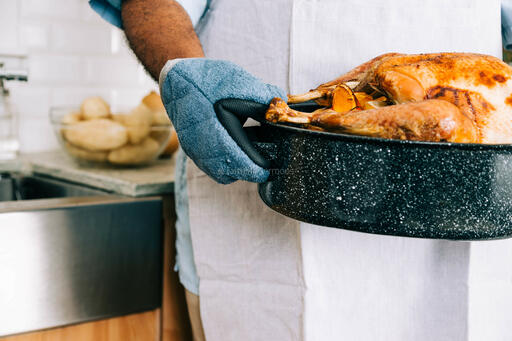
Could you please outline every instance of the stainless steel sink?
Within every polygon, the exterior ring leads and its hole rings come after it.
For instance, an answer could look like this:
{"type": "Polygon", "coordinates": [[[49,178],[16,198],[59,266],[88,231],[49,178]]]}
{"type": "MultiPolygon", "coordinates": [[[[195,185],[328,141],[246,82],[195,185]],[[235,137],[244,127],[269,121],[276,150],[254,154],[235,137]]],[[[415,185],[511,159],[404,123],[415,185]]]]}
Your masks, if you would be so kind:
{"type": "Polygon", "coordinates": [[[54,327],[153,309],[160,306],[161,296],[162,248],[162,201],[161,197],[133,198],[118,196],[99,190],[54,179],[33,175],[3,174],[0,180],[0,279],[0,336],[54,327]]]}
{"type": "Polygon", "coordinates": [[[0,201],[27,200],[55,198],[74,197],[103,196],[110,194],[106,192],[81,185],[78,185],[37,175],[24,175],[18,174],[2,173],[0,176],[0,201]]]}

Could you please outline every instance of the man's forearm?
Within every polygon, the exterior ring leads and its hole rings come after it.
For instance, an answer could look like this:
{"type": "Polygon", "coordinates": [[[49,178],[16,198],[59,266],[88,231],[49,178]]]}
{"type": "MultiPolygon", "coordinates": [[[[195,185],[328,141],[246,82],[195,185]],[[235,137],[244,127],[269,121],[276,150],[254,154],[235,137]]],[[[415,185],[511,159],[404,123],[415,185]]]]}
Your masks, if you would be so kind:
{"type": "Polygon", "coordinates": [[[174,0],[124,0],[122,6],[122,19],[126,36],[133,51],[155,80],[158,79],[160,72],[167,60],[177,58],[203,57],[204,55],[201,45],[188,15],[184,9],[174,0]]]}

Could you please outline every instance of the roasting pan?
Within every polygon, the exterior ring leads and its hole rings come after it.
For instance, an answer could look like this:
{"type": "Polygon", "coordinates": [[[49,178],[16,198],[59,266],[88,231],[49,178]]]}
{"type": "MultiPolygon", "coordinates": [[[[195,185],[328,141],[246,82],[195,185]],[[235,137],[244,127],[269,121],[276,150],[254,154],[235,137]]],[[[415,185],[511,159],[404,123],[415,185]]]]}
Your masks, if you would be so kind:
{"type": "MultiPolygon", "coordinates": [[[[218,117],[231,136],[255,163],[270,170],[270,176],[267,182],[258,185],[259,195],[266,205],[283,215],[305,222],[322,226],[376,234],[425,238],[457,240],[482,240],[512,237],[512,145],[493,145],[423,142],[374,138],[309,130],[265,121],[264,116],[267,106],[242,100],[229,99],[217,102],[215,106],[218,117]],[[247,115],[261,122],[261,127],[241,128],[247,115]]],[[[313,102],[290,106],[296,110],[310,111],[317,107],[313,102]]]]}

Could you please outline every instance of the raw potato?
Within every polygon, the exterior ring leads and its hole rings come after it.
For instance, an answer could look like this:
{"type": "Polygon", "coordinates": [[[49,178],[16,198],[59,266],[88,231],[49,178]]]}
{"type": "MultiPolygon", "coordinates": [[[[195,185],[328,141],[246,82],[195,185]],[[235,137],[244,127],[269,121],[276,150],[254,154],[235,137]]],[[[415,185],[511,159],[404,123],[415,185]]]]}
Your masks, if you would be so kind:
{"type": "Polygon", "coordinates": [[[84,160],[91,161],[102,162],[107,161],[108,153],[109,152],[103,151],[90,151],[78,148],[67,142],[65,142],[65,147],[70,154],[76,157],[84,160]]]}
{"type": "Polygon", "coordinates": [[[122,125],[111,120],[103,119],[92,120],[79,122],[64,130],[64,136],[67,141],[76,146],[91,151],[103,151],[118,148],[127,143],[128,139],[128,133],[126,128],[122,125]]]}
{"type": "Polygon", "coordinates": [[[103,118],[110,118],[110,105],[102,98],[97,96],[95,97],[90,97],[85,99],[82,103],[80,108],[84,119],[87,120],[103,118]]]}
{"type": "Polygon", "coordinates": [[[124,118],[128,115],[125,113],[115,113],[111,115],[111,119],[114,121],[124,125],[124,118]]]}
{"type": "Polygon", "coordinates": [[[142,99],[142,103],[149,107],[153,112],[153,116],[152,125],[170,125],[170,120],[160,97],[156,92],[152,91],[142,99]]]}
{"type": "Polygon", "coordinates": [[[139,144],[135,145],[127,145],[115,150],[111,151],[108,156],[109,161],[114,164],[127,165],[144,163],[153,159],[157,156],[160,148],[158,142],[153,139],[148,137],[139,144]]]}
{"type": "Polygon", "coordinates": [[[160,97],[156,92],[151,91],[136,108],[126,113],[112,113],[108,104],[101,97],[89,97],[83,101],[79,112],[73,112],[66,115],[61,120],[62,126],[61,131],[64,142],[64,147],[71,155],[84,160],[100,162],[109,162],[113,164],[124,165],[141,164],[155,159],[165,146],[169,155],[176,150],[178,145],[175,132],[171,132],[172,126],[160,97]]]}
{"type": "Polygon", "coordinates": [[[152,111],[149,107],[142,103],[134,109],[128,114],[123,117],[119,115],[117,119],[121,120],[123,125],[127,128],[128,134],[129,142],[133,144],[137,144],[149,135],[150,129],[151,124],[153,119],[153,115],[152,111]]]}
{"type": "Polygon", "coordinates": [[[81,121],[83,115],[79,112],[72,112],[63,116],[61,120],[61,123],[63,127],[59,130],[64,138],[65,130],[66,132],[66,127],[68,127],[81,121]]]}
{"type": "Polygon", "coordinates": [[[152,125],[170,125],[171,123],[170,119],[169,118],[165,109],[161,110],[157,110],[153,111],[153,116],[152,125]]]}
{"type": "Polygon", "coordinates": [[[61,124],[66,125],[68,125],[80,122],[82,120],[82,116],[81,112],[71,112],[71,113],[64,115],[61,120],[61,124]]]}
{"type": "Polygon", "coordinates": [[[160,97],[155,91],[152,91],[142,99],[142,103],[149,107],[151,110],[155,110],[164,109],[164,106],[160,97]]]}

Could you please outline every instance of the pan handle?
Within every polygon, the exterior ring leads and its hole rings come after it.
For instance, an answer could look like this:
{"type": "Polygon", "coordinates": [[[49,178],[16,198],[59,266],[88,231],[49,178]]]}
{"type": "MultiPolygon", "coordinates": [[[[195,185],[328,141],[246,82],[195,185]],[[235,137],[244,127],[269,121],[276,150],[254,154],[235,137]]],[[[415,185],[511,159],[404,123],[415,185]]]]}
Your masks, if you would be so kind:
{"type": "MultiPolygon", "coordinates": [[[[230,136],[254,163],[263,168],[268,169],[272,168],[272,161],[260,153],[254,145],[254,139],[250,139],[242,126],[249,117],[261,123],[265,122],[265,115],[268,108],[268,105],[246,100],[236,99],[221,99],[214,104],[214,108],[219,121],[227,131],[230,136]]],[[[299,111],[312,112],[321,106],[312,101],[290,105],[291,108],[299,111]]]]}
{"type": "Polygon", "coordinates": [[[249,116],[259,122],[264,122],[265,118],[264,117],[269,106],[251,101],[236,99],[223,99],[218,101],[213,105],[218,119],[227,131],[230,136],[254,163],[263,168],[268,169],[271,167],[271,161],[266,158],[258,152],[244,130],[243,125],[249,116]]]}

